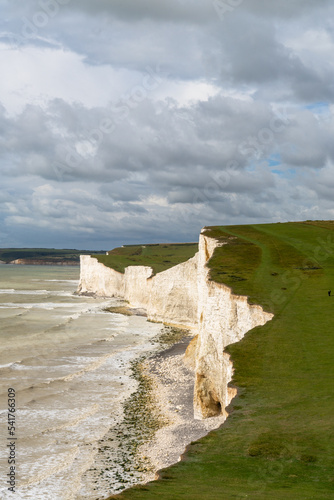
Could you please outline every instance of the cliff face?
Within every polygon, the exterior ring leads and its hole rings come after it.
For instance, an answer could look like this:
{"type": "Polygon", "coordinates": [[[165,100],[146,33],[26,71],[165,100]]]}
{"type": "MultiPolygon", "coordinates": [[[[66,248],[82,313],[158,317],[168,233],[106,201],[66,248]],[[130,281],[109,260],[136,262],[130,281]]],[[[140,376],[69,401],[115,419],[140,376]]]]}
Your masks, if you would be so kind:
{"type": "Polygon", "coordinates": [[[133,307],[146,309],[149,320],[194,328],[197,324],[197,305],[198,301],[197,284],[197,255],[186,262],[175,266],[154,276],[150,267],[142,266],[130,266],[126,268],[124,274],[118,272],[99,263],[96,258],[88,256],[80,256],[81,267],[78,293],[91,293],[101,296],[122,298],[129,302],[133,307]]]}
{"type": "Polygon", "coordinates": [[[247,297],[234,295],[229,287],[209,280],[209,270],[206,264],[211,257],[217,245],[216,240],[201,235],[199,244],[198,265],[198,336],[196,341],[196,347],[192,346],[193,358],[193,364],[195,369],[194,414],[199,418],[214,416],[224,411],[235,394],[235,390],[228,388],[228,383],[232,380],[233,370],[232,364],[229,359],[229,355],[224,352],[225,347],[242,339],[247,332],[257,326],[263,325],[274,316],[265,312],[261,307],[248,304],[247,297]]]}
{"type": "Polygon", "coordinates": [[[197,278],[197,255],[187,261],[158,274],[149,280],[151,284],[150,297],[147,309],[149,318],[155,321],[160,321],[178,325],[183,325],[194,329],[197,325],[197,307],[198,301],[197,278]]]}
{"type": "Polygon", "coordinates": [[[124,275],[99,263],[97,259],[87,255],[80,255],[80,279],[78,291],[79,294],[94,294],[98,296],[102,296],[119,297],[123,298],[124,294],[124,275]]]}
{"type": "Polygon", "coordinates": [[[192,259],[153,276],[151,267],[133,266],[126,268],[123,275],[99,263],[96,259],[89,256],[81,256],[81,274],[78,293],[93,293],[100,296],[121,297],[128,301],[132,307],[146,308],[148,319],[186,327],[194,329],[198,335],[193,339],[187,351],[185,360],[188,365],[193,367],[195,372],[194,409],[196,418],[204,418],[224,413],[236,391],[227,387],[232,378],[233,366],[224,350],[227,345],[238,341],[251,329],[259,325],[263,325],[273,317],[258,306],[249,305],[246,297],[233,295],[229,287],[208,280],[209,270],[206,265],[219,243],[214,239],[200,234],[199,251],[192,259]]]}

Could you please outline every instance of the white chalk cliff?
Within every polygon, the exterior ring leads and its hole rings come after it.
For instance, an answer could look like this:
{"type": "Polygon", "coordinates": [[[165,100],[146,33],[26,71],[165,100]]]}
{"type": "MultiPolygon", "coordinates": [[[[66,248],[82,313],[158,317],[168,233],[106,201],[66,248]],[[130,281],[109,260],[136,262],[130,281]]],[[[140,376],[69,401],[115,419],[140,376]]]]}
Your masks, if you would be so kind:
{"type": "Polygon", "coordinates": [[[118,272],[99,263],[95,257],[81,256],[80,279],[78,293],[85,294],[90,293],[100,296],[124,298],[133,307],[145,309],[149,320],[190,328],[196,335],[186,351],[185,362],[195,370],[194,403],[195,418],[205,418],[223,413],[237,391],[228,387],[233,375],[233,366],[224,350],[226,346],[240,340],[246,332],[257,326],[264,324],[274,316],[266,312],[259,306],[248,304],[247,297],[234,295],[229,287],[209,280],[209,269],[206,265],[220,242],[201,233],[199,241],[199,251],[195,256],[187,261],[155,275],[150,267],[142,266],[128,266],[123,274],[118,272]]]}

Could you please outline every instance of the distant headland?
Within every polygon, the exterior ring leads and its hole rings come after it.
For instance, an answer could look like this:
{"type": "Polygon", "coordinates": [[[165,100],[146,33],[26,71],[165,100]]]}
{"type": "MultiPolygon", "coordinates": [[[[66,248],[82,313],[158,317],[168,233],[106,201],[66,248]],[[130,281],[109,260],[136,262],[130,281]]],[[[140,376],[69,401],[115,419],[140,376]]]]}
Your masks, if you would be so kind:
{"type": "Polygon", "coordinates": [[[0,251],[0,264],[27,265],[40,265],[79,266],[80,262],[80,255],[90,255],[96,253],[101,253],[101,251],[94,251],[70,249],[27,248],[26,248],[2,248],[0,251]]]}

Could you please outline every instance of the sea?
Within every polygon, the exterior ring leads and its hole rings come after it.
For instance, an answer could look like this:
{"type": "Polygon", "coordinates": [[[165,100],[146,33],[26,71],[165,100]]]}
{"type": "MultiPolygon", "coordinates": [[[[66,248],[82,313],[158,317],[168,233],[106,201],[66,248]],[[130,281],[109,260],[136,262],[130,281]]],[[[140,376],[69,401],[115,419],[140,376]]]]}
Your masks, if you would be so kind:
{"type": "Polygon", "coordinates": [[[101,499],[124,488],[124,484],[140,481],[140,476],[130,469],[122,470],[120,452],[122,448],[119,429],[124,416],[123,404],[138,387],[130,365],[134,360],[151,352],[156,348],[153,340],[161,333],[162,325],[151,323],[142,316],[127,316],[105,311],[107,307],[121,305],[117,299],[98,298],[75,295],[79,278],[79,268],[64,266],[25,266],[0,264],[0,491],[0,499],[49,500],[88,500],[101,499]]]}

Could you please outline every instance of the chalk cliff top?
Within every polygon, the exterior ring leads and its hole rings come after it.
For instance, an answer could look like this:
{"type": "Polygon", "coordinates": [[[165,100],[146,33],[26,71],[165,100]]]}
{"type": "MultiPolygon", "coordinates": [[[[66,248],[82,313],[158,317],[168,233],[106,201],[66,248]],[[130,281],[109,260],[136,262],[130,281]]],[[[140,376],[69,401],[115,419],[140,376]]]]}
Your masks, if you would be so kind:
{"type": "Polygon", "coordinates": [[[125,268],[129,266],[148,266],[152,268],[155,275],[156,274],[185,261],[194,256],[198,249],[198,243],[175,243],[173,244],[167,243],[165,244],[154,244],[132,245],[128,245],[108,251],[106,255],[101,255],[95,256],[99,262],[119,272],[124,273],[125,268]]]}

